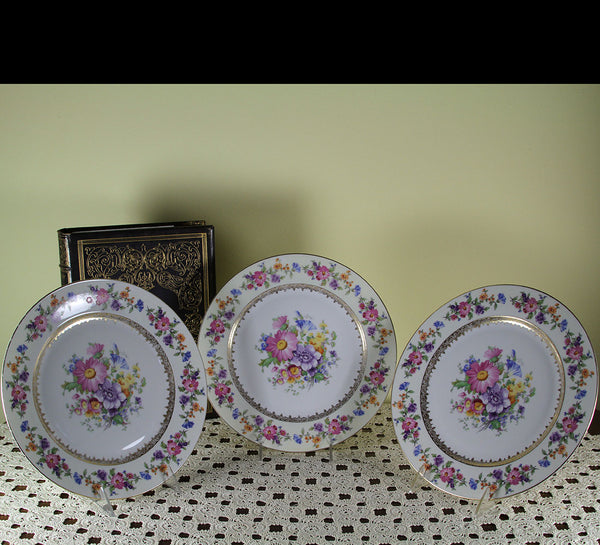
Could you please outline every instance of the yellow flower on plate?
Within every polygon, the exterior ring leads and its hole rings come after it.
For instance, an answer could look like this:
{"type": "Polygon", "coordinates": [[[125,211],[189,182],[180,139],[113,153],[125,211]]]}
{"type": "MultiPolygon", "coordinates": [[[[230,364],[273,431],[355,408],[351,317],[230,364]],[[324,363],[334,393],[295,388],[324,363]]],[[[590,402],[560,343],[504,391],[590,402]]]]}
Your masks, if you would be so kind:
{"type": "Polygon", "coordinates": [[[322,346],[326,339],[325,340],[325,335],[321,332],[319,332],[312,337],[309,342],[312,345],[316,348],[322,346]]]}
{"type": "Polygon", "coordinates": [[[134,384],[136,379],[131,373],[129,373],[126,375],[121,379],[119,381],[123,387],[128,388],[134,384]]]}
{"type": "Polygon", "coordinates": [[[524,391],[525,391],[525,386],[523,382],[521,381],[520,381],[514,385],[515,391],[516,393],[520,393],[524,391]]]}

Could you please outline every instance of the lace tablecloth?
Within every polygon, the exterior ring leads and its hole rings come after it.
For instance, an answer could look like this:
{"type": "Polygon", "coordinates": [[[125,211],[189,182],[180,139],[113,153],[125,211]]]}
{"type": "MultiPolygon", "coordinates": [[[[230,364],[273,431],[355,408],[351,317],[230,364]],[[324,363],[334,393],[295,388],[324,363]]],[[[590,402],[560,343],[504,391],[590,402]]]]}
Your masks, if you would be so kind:
{"type": "Polygon", "coordinates": [[[478,504],[451,496],[427,484],[408,464],[396,440],[389,405],[385,405],[367,427],[334,448],[332,461],[327,450],[301,454],[267,450],[261,453],[256,445],[236,434],[218,418],[208,420],[194,452],[170,486],[163,486],[137,497],[112,502],[113,516],[100,503],[68,493],[41,475],[15,445],[5,423],[0,424],[0,541],[1,545],[64,543],[109,544],[226,544],[295,543],[304,545],[336,543],[353,544],[431,543],[458,544],[480,543],[489,544],[600,544],[600,436],[588,434],[568,462],[549,479],[529,491],[505,499],[486,510],[475,511],[478,504]]]}

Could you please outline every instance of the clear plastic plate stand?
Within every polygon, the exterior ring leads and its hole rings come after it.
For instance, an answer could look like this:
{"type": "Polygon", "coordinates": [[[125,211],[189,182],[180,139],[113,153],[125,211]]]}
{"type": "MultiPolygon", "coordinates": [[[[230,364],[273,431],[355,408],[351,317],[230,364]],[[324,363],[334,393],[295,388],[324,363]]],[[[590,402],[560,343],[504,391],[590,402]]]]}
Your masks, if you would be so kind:
{"type": "Polygon", "coordinates": [[[419,469],[417,474],[415,475],[410,484],[409,489],[411,492],[414,491],[417,484],[417,481],[421,478],[427,479],[426,478],[426,476],[429,471],[428,465],[424,463],[419,469]]]}
{"type": "Polygon", "coordinates": [[[475,512],[476,516],[488,511],[496,506],[500,503],[500,499],[494,499],[495,494],[497,493],[499,489],[497,489],[490,493],[485,489],[481,498],[478,502],[475,512]]]}
{"type": "Polygon", "coordinates": [[[108,495],[104,487],[100,487],[98,494],[98,499],[92,500],[97,504],[101,506],[101,508],[111,516],[114,517],[116,516],[112,505],[109,500],[108,495]]]}
{"type": "Polygon", "coordinates": [[[329,455],[329,463],[333,463],[333,447],[335,442],[335,438],[330,433],[329,438],[329,445],[328,449],[329,455]]]}
{"type": "Polygon", "coordinates": [[[162,485],[166,487],[174,490],[178,493],[180,493],[181,489],[177,480],[175,477],[175,472],[169,462],[167,465],[167,470],[163,474],[163,480],[162,485]]]}
{"type": "Polygon", "coordinates": [[[264,454],[263,445],[265,438],[263,434],[259,431],[257,439],[257,441],[259,449],[258,456],[259,454],[259,461],[263,461],[264,454]]]}

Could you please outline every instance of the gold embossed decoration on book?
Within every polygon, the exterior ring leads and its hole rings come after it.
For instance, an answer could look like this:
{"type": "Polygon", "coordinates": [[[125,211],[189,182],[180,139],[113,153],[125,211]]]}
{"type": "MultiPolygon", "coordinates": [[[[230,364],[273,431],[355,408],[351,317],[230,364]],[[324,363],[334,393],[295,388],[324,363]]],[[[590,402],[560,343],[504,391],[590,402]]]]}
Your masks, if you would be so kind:
{"type": "Polygon", "coordinates": [[[160,298],[176,312],[196,339],[198,335],[203,317],[215,293],[214,227],[201,220],[187,222],[158,223],[68,228],[58,229],[61,281],[62,285],[86,279],[111,279],[124,281],[139,286],[160,298]]]}

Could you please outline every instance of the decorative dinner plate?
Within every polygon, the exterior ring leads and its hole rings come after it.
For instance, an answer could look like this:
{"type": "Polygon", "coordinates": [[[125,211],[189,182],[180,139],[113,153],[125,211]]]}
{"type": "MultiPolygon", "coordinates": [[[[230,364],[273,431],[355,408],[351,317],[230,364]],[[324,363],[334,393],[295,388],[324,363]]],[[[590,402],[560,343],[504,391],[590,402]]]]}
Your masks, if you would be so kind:
{"type": "Polygon", "coordinates": [[[392,323],[385,307],[370,285],[352,270],[332,260],[311,255],[291,254],[272,257],[251,265],[231,279],[212,302],[205,316],[198,343],[206,368],[209,400],[219,415],[235,430],[252,441],[270,448],[287,451],[307,451],[321,449],[342,441],[358,431],[377,411],[391,384],[396,361],[396,347],[392,323]]]}
{"type": "Polygon", "coordinates": [[[545,293],[526,287],[511,285],[496,285],[478,289],[462,295],[441,308],[425,321],[409,342],[398,364],[392,394],[392,414],[399,442],[410,463],[432,484],[449,493],[471,499],[502,498],[524,491],[538,484],[558,470],[581,441],[592,419],[597,399],[597,366],[590,342],[582,326],[566,307],[545,293]]]}
{"type": "Polygon", "coordinates": [[[187,328],[167,305],[147,291],[123,282],[103,280],[87,280],[64,286],[40,300],[25,316],[17,327],[8,347],[2,371],[2,402],[7,421],[18,445],[32,464],[49,479],[69,491],[89,497],[123,498],[148,491],[171,477],[190,455],[202,431],[207,404],[205,375],[197,348],[187,328]]]}

